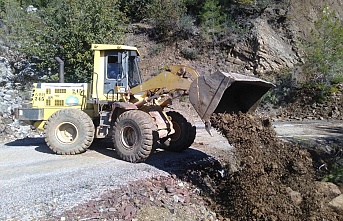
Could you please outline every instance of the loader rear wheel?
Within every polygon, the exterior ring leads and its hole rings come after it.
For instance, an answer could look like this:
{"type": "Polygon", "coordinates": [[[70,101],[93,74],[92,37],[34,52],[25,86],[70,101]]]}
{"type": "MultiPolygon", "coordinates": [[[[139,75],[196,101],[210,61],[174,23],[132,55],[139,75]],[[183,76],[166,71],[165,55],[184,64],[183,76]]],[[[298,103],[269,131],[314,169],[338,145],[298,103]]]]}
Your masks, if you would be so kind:
{"type": "Polygon", "coordinates": [[[66,108],[68,109],[62,109],[54,113],[47,121],[44,126],[45,140],[47,144],[51,150],[58,154],[67,155],[72,155],[84,152],[92,144],[94,137],[95,129],[92,121],[90,117],[84,112],[78,109],[66,108]]]}
{"type": "Polygon", "coordinates": [[[119,116],[114,125],[113,141],[116,151],[122,160],[135,163],[142,162],[148,158],[152,150],[154,141],[155,134],[157,130],[156,125],[153,119],[149,114],[139,110],[131,110],[123,113],[119,116]]]}
{"type": "Polygon", "coordinates": [[[168,150],[171,151],[180,152],[186,149],[191,146],[191,145],[194,141],[196,136],[196,127],[191,124],[185,117],[179,113],[174,111],[170,111],[165,114],[170,117],[173,124],[174,130],[175,128],[175,133],[171,135],[166,138],[161,139],[162,149],[168,150]]]}

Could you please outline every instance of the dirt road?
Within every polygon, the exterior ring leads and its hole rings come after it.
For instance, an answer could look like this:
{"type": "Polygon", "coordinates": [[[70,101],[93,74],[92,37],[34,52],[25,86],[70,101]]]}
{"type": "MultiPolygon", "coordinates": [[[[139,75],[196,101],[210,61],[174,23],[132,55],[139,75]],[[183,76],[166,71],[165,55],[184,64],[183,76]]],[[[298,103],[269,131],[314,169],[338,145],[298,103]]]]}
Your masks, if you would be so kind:
{"type": "MultiPolygon", "coordinates": [[[[229,151],[232,147],[228,144],[227,140],[213,130],[215,137],[209,136],[201,123],[197,123],[197,137],[193,147],[181,153],[175,153],[160,151],[151,156],[145,163],[133,164],[119,160],[114,150],[109,147],[113,144],[109,141],[96,143],[85,153],[73,156],[60,156],[52,153],[41,138],[19,140],[12,142],[0,144],[0,199],[0,220],[16,219],[23,220],[29,220],[40,217],[50,217],[92,198],[96,198],[103,192],[126,184],[132,181],[159,175],[165,175],[172,173],[193,162],[208,160],[221,154],[225,151],[229,151]]],[[[318,121],[314,122],[279,122],[275,123],[275,129],[280,137],[287,139],[307,139],[311,138],[332,139],[342,139],[343,122],[338,122],[318,121]]]]}
{"type": "Polygon", "coordinates": [[[296,122],[276,122],[273,124],[276,131],[279,137],[285,140],[301,142],[306,141],[314,142],[319,143],[343,143],[343,121],[298,121],[300,122],[294,121],[296,122]]]}
{"type": "MultiPolygon", "coordinates": [[[[174,153],[161,151],[151,156],[145,163],[137,164],[133,164],[119,160],[114,150],[110,148],[112,144],[110,140],[96,143],[86,152],[80,155],[68,156],[57,155],[50,151],[42,138],[29,138],[0,144],[0,200],[0,220],[14,219],[25,220],[30,220],[33,218],[55,215],[79,203],[98,196],[104,191],[115,188],[135,180],[143,179],[157,175],[165,175],[181,167],[186,163],[203,160],[211,157],[205,151],[191,148],[182,153],[174,153]]],[[[231,148],[225,139],[216,132],[214,137],[210,137],[204,129],[203,125],[197,123],[198,131],[196,142],[205,149],[211,149],[219,144],[223,148],[231,148]]]]}

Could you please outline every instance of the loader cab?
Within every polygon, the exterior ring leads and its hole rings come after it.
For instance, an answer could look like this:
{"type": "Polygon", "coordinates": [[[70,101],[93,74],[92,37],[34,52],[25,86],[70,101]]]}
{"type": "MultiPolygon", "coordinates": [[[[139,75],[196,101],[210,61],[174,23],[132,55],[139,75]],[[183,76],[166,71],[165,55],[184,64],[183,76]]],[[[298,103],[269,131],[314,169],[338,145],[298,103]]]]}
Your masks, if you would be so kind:
{"type": "Polygon", "coordinates": [[[111,100],[109,101],[121,100],[121,97],[126,93],[132,88],[142,83],[142,81],[138,65],[138,58],[139,54],[137,48],[123,45],[110,45],[96,44],[91,46],[94,51],[94,66],[92,94],[92,98],[95,98],[99,100],[111,100]]]}

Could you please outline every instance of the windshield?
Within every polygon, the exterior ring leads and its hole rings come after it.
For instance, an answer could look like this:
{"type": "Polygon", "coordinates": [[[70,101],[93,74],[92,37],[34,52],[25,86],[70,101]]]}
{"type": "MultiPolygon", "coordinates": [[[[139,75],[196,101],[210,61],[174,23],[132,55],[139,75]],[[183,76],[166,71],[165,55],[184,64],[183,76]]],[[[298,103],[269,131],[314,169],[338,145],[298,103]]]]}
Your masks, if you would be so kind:
{"type": "Polygon", "coordinates": [[[136,56],[129,56],[128,73],[129,83],[129,87],[132,88],[142,83],[141,79],[140,72],[139,73],[137,58],[136,56]]]}

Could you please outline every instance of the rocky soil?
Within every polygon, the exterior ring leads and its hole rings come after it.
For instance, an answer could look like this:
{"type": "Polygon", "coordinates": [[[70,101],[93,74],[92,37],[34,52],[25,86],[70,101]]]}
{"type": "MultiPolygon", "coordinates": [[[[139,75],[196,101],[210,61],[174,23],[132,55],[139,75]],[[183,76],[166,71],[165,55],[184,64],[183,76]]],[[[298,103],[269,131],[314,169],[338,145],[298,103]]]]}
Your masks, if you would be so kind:
{"type": "MultiPolygon", "coordinates": [[[[213,152],[213,158],[203,161],[185,163],[182,168],[171,172],[169,176],[159,176],[144,180],[131,183],[119,189],[113,190],[86,203],[75,207],[52,219],[71,220],[213,220],[343,220],[342,199],[342,187],[329,182],[320,182],[315,166],[317,158],[303,146],[297,145],[278,139],[268,116],[263,118],[247,114],[233,115],[223,114],[212,116],[212,123],[228,140],[235,147],[233,153],[226,150],[213,152]]],[[[202,143],[194,143],[195,148],[204,148],[202,143]]]]}

